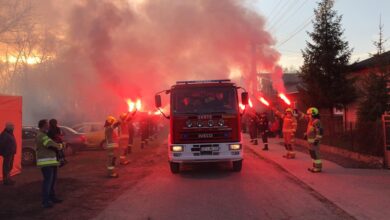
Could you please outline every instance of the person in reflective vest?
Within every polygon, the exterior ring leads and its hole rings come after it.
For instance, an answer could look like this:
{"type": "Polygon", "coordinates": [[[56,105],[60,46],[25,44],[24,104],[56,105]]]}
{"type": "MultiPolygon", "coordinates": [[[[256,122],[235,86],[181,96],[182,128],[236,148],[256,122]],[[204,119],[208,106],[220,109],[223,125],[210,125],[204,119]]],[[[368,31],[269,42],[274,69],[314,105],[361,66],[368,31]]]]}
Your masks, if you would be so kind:
{"type": "Polygon", "coordinates": [[[322,171],[322,162],[320,158],[320,142],[322,138],[323,132],[323,130],[318,109],[314,107],[310,107],[307,111],[305,118],[308,119],[308,124],[307,129],[305,135],[305,139],[306,137],[309,147],[309,151],[313,162],[313,166],[312,168],[308,168],[308,170],[312,172],[317,173],[322,171]]]}
{"type": "Polygon", "coordinates": [[[44,208],[48,208],[52,207],[54,203],[59,203],[63,201],[56,197],[54,188],[56,183],[57,177],[57,168],[60,164],[57,158],[57,151],[62,150],[63,146],[62,144],[59,144],[50,139],[47,133],[49,129],[49,125],[48,120],[44,119],[40,120],[38,124],[39,130],[36,137],[36,160],[37,166],[41,168],[42,173],[43,177],[42,194],[42,204],[44,208]]]}
{"type": "Polygon", "coordinates": [[[112,178],[116,178],[120,176],[116,172],[117,148],[118,150],[118,138],[116,133],[115,130],[119,127],[120,123],[112,116],[108,116],[106,120],[104,125],[105,129],[106,151],[107,149],[107,171],[108,177],[112,178]]]}
{"type": "Polygon", "coordinates": [[[132,121],[136,112],[135,110],[134,112],[130,113],[131,112],[123,113],[120,116],[119,137],[119,143],[121,151],[120,159],[120,163],[121,165],[125,165],[129,164],[129,156],[132,152],[133,143],[134,139],[134,128],[133,123],[132,121]]]}
{"type": "Polygon", "coordinates": [[[282,129],[284,141],[284,144],[287,151],[287,155],[282,156],[288,159],[292,159],[295,158],[295,154],[294,147],[293,147],[295,135],[297,127],[297,121],[293,114],[293,110],[291,108],[287,108],[284,113],[282,113],[276,110],[275,113],[277,115],[281,118],[283,119],[283,124],[282,129]]]}

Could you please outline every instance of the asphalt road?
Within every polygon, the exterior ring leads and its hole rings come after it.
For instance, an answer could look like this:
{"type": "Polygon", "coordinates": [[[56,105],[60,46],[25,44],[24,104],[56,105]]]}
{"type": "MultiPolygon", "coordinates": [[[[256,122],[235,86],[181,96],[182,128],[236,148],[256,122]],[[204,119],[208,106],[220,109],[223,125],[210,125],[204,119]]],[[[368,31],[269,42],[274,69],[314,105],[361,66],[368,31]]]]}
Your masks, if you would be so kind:
{"type": "Polygon", "coordinates": [[[168,166],[165,147],[161,146],[155,153],[155,162],[151,170],[150,174],[138,181],[136,185],[125,191],[115,200],[110,203],[96,218],[101,219],[211,219],[335,219],[351,219],[349,215],[306,185],[276,165],[264,160],[249,149],[246,150],[245,158],[242,172],[238,173],[232,172],[229,164],[207,164],[191,166],[185,166],[180,174],[171,174],[168,166]]]}

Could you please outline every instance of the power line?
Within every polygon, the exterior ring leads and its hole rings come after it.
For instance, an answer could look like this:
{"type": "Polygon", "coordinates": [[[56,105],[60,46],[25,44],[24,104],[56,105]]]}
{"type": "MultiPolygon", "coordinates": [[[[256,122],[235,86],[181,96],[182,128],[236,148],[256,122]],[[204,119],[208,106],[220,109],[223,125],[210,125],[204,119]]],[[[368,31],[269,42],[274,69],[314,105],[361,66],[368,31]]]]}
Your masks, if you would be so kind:
{"type": "Polygon", "coordinates": [[[278,8],[280,4],[282,1],[283,0],[279,0],[279,2],[275,5],[271,11],[267,16],[267,18],[270,18],[273,14],[275,12],[276,8],[278,8]]]}
{"type": "Polygon", "coordinates": [[[288,13],[293,7],[294,9],[294,5],[298,5],[296,4],[300,1],[292,1],[288,6],[284,11],[281,11],[280,15],[276,21],[270,26],[269,30],[271,30],[275,28],[279,23],[280,21],[284,20],[284,19],[288,13]]]}
{"type": "MultiPolygon", "coordinates": [[[[275,19],[268,18],[270,19],[268,20],[277,20],[278,18],[279,17],[284,15],[281,15],[281,12],[285,9],[288,4],[288,1],[285,1],[285,4],[279,9],[274,17],[275,19]]],[[[273,23],[269,23],[271,28],[272,25],[273,27],[273,23]]],[[[293,4],[294,2],[294,1],[292,2],[293,4]]],[[[289,3],[291,4],[291,2],[289,3]]]]}
{"type": "Polygon", "coordinates": [[[315,16],[313,15],[309,17],[303,25],[301,28],[299,25],[295,32],[291,32],[293,33],[286,39],[277,45],[278,48],[283,45],[289,41],[294,37],[308,26],[311,22],[311,19],[315,16]]]}
{"type": "Polygon", "coordinates": [[[286,23],[288,21],[305,5],[308,1],[309,0],[304,0],[306,1],[303,1],[301,5],[300,4],[298,8],[296,8],[296,9],[292,14],[291,13],[289,17],[286,17],[288,18],[284,21],[286,22],[281,23],[282,24],[278,26],[280,27],[275,27],[274,30],[275,33],[278,29],[278,28],[283,27],[286,23]]]}

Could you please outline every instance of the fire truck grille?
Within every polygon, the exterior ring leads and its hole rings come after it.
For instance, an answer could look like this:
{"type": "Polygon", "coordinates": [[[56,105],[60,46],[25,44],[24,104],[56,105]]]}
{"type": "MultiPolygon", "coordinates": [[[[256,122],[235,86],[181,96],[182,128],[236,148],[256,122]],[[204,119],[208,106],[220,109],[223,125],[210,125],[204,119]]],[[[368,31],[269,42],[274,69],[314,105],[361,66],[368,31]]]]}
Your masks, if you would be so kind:
{"type": "Polygon", "coordinates": [[[219,144],[203,144],[199,145],[193,145],[193,147],[191,148],[191,152],[192,150],[194,156],[207,155],[219,155],[219,144]]]}

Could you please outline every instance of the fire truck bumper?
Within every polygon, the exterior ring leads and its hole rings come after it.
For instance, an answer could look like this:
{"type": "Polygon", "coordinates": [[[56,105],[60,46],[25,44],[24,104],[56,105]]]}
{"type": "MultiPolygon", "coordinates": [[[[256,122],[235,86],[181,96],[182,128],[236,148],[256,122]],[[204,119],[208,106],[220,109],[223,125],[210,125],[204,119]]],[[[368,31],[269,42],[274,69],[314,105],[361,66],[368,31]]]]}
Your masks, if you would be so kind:
{"type": "Polygon", "coordinates": [[[169,161],[177,163],[191,163],[214,162],[238,161],[243,159],[243,151],[242,144],[238,142],[234,142],[232,143],[216,143],[182,144],[171,144],[168,149],[169,155],[169,161]]]}

